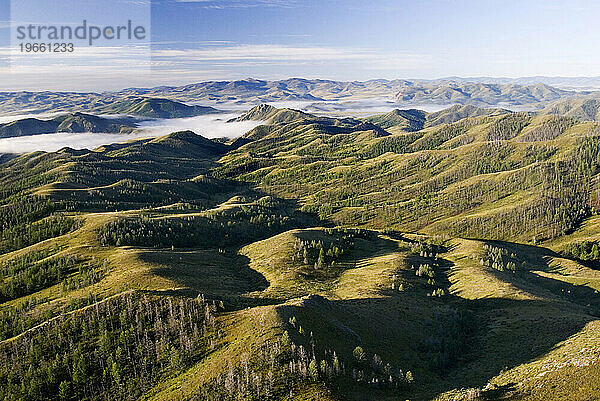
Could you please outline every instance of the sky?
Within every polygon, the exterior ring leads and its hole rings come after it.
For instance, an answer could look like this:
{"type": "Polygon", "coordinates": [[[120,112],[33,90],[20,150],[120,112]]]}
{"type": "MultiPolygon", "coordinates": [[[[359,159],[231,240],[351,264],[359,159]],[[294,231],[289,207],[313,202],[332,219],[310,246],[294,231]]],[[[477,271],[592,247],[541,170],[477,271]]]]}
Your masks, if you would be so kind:
{"type": "Polygon", "coordinates": [[[100,91],[124,88],[184,84],[209,80],[227,80],[248,78],[279,79],[294,77],[346,80],[439,78],[451,76],[471,77],[476,76],[511,77],[534,76],[600,76],[600,54],[596,47],[600,40],[600,26],[597,22],[598,1],[512,0],[270,0],[12,0],[0,0],[0,91],[19,90],[55,90],[100,91]],[[59,24],[75,26],[85,19],[101,26],[120,24],[129,19],[145,27],[149,36],[143,41],[99,41],[92,46],[78,43],[74,52],[67,54],[23,54],[18,52],[14,38],[16,27],[25,24],[59,24]]]}

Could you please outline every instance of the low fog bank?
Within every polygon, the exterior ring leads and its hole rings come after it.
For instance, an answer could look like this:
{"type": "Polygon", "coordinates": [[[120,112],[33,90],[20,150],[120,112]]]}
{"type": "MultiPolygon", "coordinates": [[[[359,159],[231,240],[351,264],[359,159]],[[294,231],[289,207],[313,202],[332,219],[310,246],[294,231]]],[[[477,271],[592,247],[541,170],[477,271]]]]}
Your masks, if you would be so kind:
{"type": "Polygon", "coordinates": [[[0,115],[0,124],[4,124],[23,119],[34,118],[44,120],[49,120],[60,115],[66,114],[65,112],[47,113],[26,113],[28,114],[23,113],[28,110],[24,110],[21,112],[24,114],[0,115]]]}
{"type": "MultiPolygon", "coordinates": [[[[273,101],[263,102],[277,108],[287,108],[294,109],[317,115],[339,117],[365,117],[377,114],[381,114],[389,112],[395,109],[419,109],[428,112],[435,112],[453,106],[454,103],[443,104],[425,103],[418,104],[410,103],[399,103],[388,98],[364,98],[366,99],[354,100],[309,101],[299,100],[273,101]]],[[[243,105],[236,103],[221,103],[210,105],[214,107],[226,107],[230,109],[234,108],[241,111],[245,111],[258,104],[254,103],[243,105]]]]}
{"type": "Polygon", "coordinates": [[[238,137],[262,123],[258,121],[248,121],[227,123],[227,120],[238,116],[240,114],[221,114],[217,115],[200,116],[190,118],[146,120],[139,123],[139,131],[131,134],[96,133],[60,133],[36,135],[0,139],[0,153],[25,153],[37,151],[53,152],[68,147],[75,149],[94,149],[103,145],[124,142],[136,139],[158,137],[179,131],[189,130],[208,138],[219,138],[223,137],[232,138],[238,137]]]}
{"type": "Polygon", "coordinates": [[[174,132],[181,131],[190,130],[207,138],[220,138],[224,137],[231,138],[236,138],[242,135],[263,123],[262,121],[227,122],[227,121],[240,115],[232,113],[230,114],[222,114],[210,115],[187,118],[148,120],[140,122],[139,127],[150,136],[154,137],[161,136],[174,132]]]}
{"type": "MultiPolygon", "coordinates": [[[[437,112],[459,104],[460,103],[428,103],[400,102],[387,98],[366,98],[358,100],[304,101],[300,100],[280,101],[268,101],[263,103],[279,108],[288,108],[300,110],[314,115],[336,117],[353,117],[358,118],[387,113],[395,109],[418,109],[430,113],[437,112]]],[[[531,106],[515,105],[500,103],[500,104],[484,106],[477,106],[483,108],[502,108],[514,111],[533,111],[536,109],[531,106]]],[[[225,105],[229,108],[237,108],[244,107],[237,103],[234,104],[222,103],[211,105],[217,107],[225,105]]],[[[246,111],[257,104],[253,103],[245,106],[241,111],[246,111]]]]}
{"type": "MultiPolygon", "coordinates": [[[[70,147],[76,149],[94,149],[100,146],[137,139],[163,136],[173,132],[189,130],[208,138],[237,138],[264,122],[260,121],[247,121],[227,123],[227,121],[238,116],[254,106],[250,104],[242,105],[237,104],[238,110],[228,113],[207,115],[188,118],[166,119],[147,119],[138,121],[139,130],[132,134],[86,133],[61,133],[25,136],[16,138],[6,138],[0,139],[0,153],[24,153],[36,151],[55,151],[65,147],[70,147]]],[[[405,104],[382,98],[367,98],[367,99],[344,101],[295,101],[265,102],[277,108],[289,108],[298,109],[313,114],[340,117],[362,117],[385,113],[397,109],[409,109],[414,108],[430,112],[435,112],[453,106],[453,104],[405,104]]],[[[44,114],[26,114],[7,116],[0,116],[0,124],[24,118],[50,118],[62,113],[46,113],[44,114]]],[[[511,107],[507,105],[495,105],[501,107],[518,111],[525,111],[526,107],[511,107]]],[[[121,115],[100,115],[106,118],[125,117],[121,115]]]]}
{"type": "Polygon", "coordinates": [[[94,149],[100,146],[115,143],[125,142],[129,140],[144,138],[150,136],[146,133],[128,134],[90,133],[62,133],[46,134],[0,139],[0,153],[25,153],[39,151],[53,152],[61,149],[65,147],[69,147],[75,149],[94,149]]]}

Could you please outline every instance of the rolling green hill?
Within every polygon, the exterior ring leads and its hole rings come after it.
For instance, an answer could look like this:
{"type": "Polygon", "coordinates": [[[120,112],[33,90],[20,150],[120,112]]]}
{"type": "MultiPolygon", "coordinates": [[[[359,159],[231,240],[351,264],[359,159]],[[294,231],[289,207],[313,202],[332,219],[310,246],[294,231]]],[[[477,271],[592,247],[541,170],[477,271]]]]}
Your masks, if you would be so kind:
{"type": "Polygon", "coordinates": [[[164,87],[135,90],[129,92],[146,96],[163,97],[177,96],[182,102],[188,98],[223,101],[230,99],[252,103],[297,100],[307,101],[365,99],[370,98],[395,98],[402,102],[447,104],[451,103],[470,104],[478,106],[487,105],[496,105],[503,102],[507,104],[528,104],[555,100],[574,95],[576,92],[566,91],[542,84],[521,85],[513,83],[499,83],[491,84],[475,82],[462,82],[450,79],[433,81],[417,80],[378,80],[344,82],[327,80],[294,78],[278,81],[265,81],[250,78],[236,81],[209,81],[177,87],[164,87]]]}
{"type": "Polygon", "coordinates": [[[238,119],[265,122],[229,145],[185,131],[82,151],[35,152],[0,161],[0,398],[10,400],[140,399],[149,400],[588,400],[600,397],[597,381],[600,376],[600,229],[598,186],[600,139],[598,125],[569,117],[457,107],[438,113],[398,111],[365,119],[325,117],[259,105],[238,119]]]}
{"type": "Polygon", "coordinates": [[[60,123],[57,128],[57,132],[69,132],[73,133],[82,132],[95,132],[120,133],[133,131],[138,126],[134,119],[128,118],[122,118],[110,119],[82,113],[74,113],[55,119],[60,123]]]}
{"type": "MultiPolygon", "coordinates": [[[[49,92],[35,93],[25,92],[23,93],[0,93],[0,110],[2,114],[9,113],[20,113],[25,105],[36,112],[50,112],[54,113],[61,112],[67,114],[75,113],[98,114],[119,114],[153,118],[178,118],[191,117],[208,114],[221,113],[217,109],[207,106],[188,105],[175,100],[161,97],[155,97],[136,95],[129,93],[77,93],[49,92]]],[[[197,101],[189,97],[186,101],[197,101]]]]}
{"type": "Polygon", "coordinates": [[[456,123],[437,126],[413,133],[400,133],[379,138],[358,131],[334,135],[314,129],[309,121],[259,127],[244,137],[250,142],[225,156],[218,172],[224,177],[236,177],[256,183],[262,190],[282,196],[303,199],[305,209],[338,223],[411,231],[415,230],[471,237],[527,240],[549,238],[571,229],[586,213],[585,208],[590,195],[585,189],[595,173],[596,155],[590,150],[598,146],[595,138],[587,135],[597,129],[595,125],[587,123],[567,124],[544,117],[534,117],[524,113],[514,113],[500,116],[469,118],[456,123]]]}
{"type": "Polygon", "coordinates": [[[125,118],[113,119],[109,119],[82,113],[74,113],[59,116],[49,120],[44,120],[32,118],[23,119],[8,123],[0,124],[0,138],[16,137],[41,134],[47,134],[60,132],[83,133],[89,132],[110,133],[129,132],[134,130],[138,126],[134,120],[125,118]]]}
{"type": "Polygon", "coordinates": [[[260,126],[244,135],[242,139],[255,139],[263,136],[267,130],[277,127],[282,127],[284,128],[302,126],[310,126],[310,129],[316,131],[334,135],[342,133],[361,132],[369,132],[378,137],[386,136],[390,134],[379,125],[374,124],[368,121],[363,121],[351,118],[334,118],[312,115],[298,110],[290,109],[278,109],[270,105],[263,104],[254,107],[247,112],[238,117],[231,120],[228,122],[243,121],[261,121],[265,122],[265,126],[260,126]]]}
{"type": "Polygon", "coordinates": [[[200,115],[219,113],[220,111],[214,108],[205,106],[191,106],[178,102],[166,99],[156,98],[136,98],[129,100],[125,100],[115,103],[110,106],[100,109],[104,112],[154,118],[179,118],[192,117],[200,115]]]}
{"type": "Polygon", "coordinates": [[[541,112],[545,114],[552,114],[576,118],[585,121],[600,121],[600,99],[596,96],[588,96],[586,97],[579,97],[567,100],[555,102],[544,109],[541,112]]]}
{"type": "Polygon", "coordinates": [[[426,113],[420,110],[413,109],[407,110],[402,110],[396,109],[388,113],[367,118],[364,120],[380,126],[385,129],[395,127],[399,127],[404,131],[418,131],[425,127],[426,113]]]}
{"type": "Polygon", "coordinates": [[[449,108],[436,112],[427,114],[427,119],[426,126],[434,126],[442,124],[450,124],[461,120],[465,118],[484,116],[492,116],[506,114],[510,112],[504,109],[486,108],[480,108],[469,105],[460,106],[462,105],[456,105],[449,108]]]}
{"type": "Polygon", "coordinates": [[[502,109],[489,109],[481,108],[469,105],[455,105],[437,112],[429,113],[417,109],[403,110],[396,109],[385,114],[365,118],[365,120],[380,126],[385,129],[395,128],[407,132],[419,131],[426,127],[432,127],[437,125],[454,123],[466,118],[485,116],[494,116],[511,113],[510,111],[502,109]]]}

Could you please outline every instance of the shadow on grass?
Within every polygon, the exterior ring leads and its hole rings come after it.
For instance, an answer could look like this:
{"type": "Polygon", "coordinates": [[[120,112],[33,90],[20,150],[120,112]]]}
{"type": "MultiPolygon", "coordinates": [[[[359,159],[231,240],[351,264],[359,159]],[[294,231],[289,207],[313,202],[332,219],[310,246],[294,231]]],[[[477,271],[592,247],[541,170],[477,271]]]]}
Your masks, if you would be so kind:
{"type": "MultiPolygon", "coordinates": [[[[160,265],[152,273],[175,282],[184,288],[177,290],[178,294],[193,297],[203,295],[210,299],[222,300],[230,308],[235,309],[248,306],[244,300],[244,294],[255,291],[265,290],[269,284],[264,276],[249,267],[249,259],[230,250],[224,253],[216,249],[174,251],[165,249],[158,250],[145,250],[140,253],[140,259],[145,262],[160,265]]],[[[275,302],[265,299],[264,304],[275,302]]]]}
{"type": "Polygon", "coordinates": [[[600,316],[600,297],[595,289],[582,285],[578,285],[536,274],[532,271],[550,271],[550,258],[564,258],[559,254],[546,248],[500,241],[486,241],[491,245],[506,249],[511,253],[515,253],[525,264],[514,273],[507,271],[500,271],[490,268],[489,272],[499,279],[508,282],[520,290],[527,292],[537,297],[545,299],[552,299],[556,301],[568,302],[579,308],[581,312],[598,317],[600,316]]]}
{"type": "MultiPolygon", "coordinates": [[[[600,298],[593,290],[548,278],[541,278],[530,272],[519,274],[495,271],[499,278],[541,297],[535,300],[522,300],[490,298],[471,300],[452,295],[439,298],[425,295],[429,286],[419,281],[413,270],[405,270],[401,275],[409,289],[400,292],[389,289],[382,290],[379,298],[336,300],[315,298],[298,306],[285,306],[278,310],[285,322],[294,317],[305,333],[311,333],[318,351],[333,350],[351,367],[354,362],[352,352],[359,344],[367,353],[367,359],[377,354],[396,369],[411,370],[418,379],[410,389],[390,394],[365,385],[336,389],[340,398],[352,400],[403,399],[428,400],[453,389],[483,387],[494,377],[502,372],[543,357],[559,344],[579,332],[590,322],[596,319],[587,303],[598,304],[600,298]],[[553,288],[561,293],[574,294],[561,300],[541,296],[553,288]]],[[[481,399],[501,399],[514,393],[516,389],[514,382],[482,391],[481,399]]],[[[554,254],[532,247],[506,243],[518,252],[526,252],[531,263],[543,263],[546,257],[554,254]]],[[[290,336],[296,341],[310,345],[310,340],[289,326],[290,336]]],[[[431,263],[431,259],[415,255],[408,258],[407,263],[431,263]]],[[[443,286],[448,285],[447,276],[436,273],[436,285],[443,286]]],[[[452,263],[440,258],[435,267],[438,272],[452,263]]]]}
{"type": "MultiPolygon", "coordinates": [[[[152,273],[172,281],[185,288],[184,292],[188,291],[191,296],[202,294],[209,298],[223,300],[229,310],[261,305],[284,302],[284,299],[275,299],[248,297],[248,293],[264,290],[270,285],[264,276],[251,268],[249,258],[238,253],[243,246],[258,241],[269,238],[293,228],[303,228],[319,226],[331,226],[329,222],[320,220],[314,215],[300,211],[298,201],[275,198],[273,210],[270,212],[288,216],[292,225],[271,226],[267,228],[259,225],[253,230],[247,230],[242,233],[235,231],[235,227],[225,231],[227,238],[212,237],[203,239],[197,248],[182,249],[160,248],[141,248],[139,257],[145,262],[160,266],[154,269],[152,273]],[[229,246],[216,247],[216,244],[227,242],[229,246]]],[[[244,195],[257,199],[264,197],[264,193],[252,190],[244,195]]],[[[223,225],[227,228],[227,221],[223,221],[223,225]]]]}
{"type": "MultiPolygon", "coordinates": [[[[582,330],[586,324],[594,320],[593,311],[600,303],[600,297],[591,289],[536,275],[527,269],[519,273],[489,271],[500,279],[539,298],[535,300],[522,300],[490,298],[471,300],[452,295],[433,297],[425,295],[433,288],[421,277],[416,277],[414,270],[400,270],[407,288],[403,291],[381,289],[380,297],[334,300],[318,297],[307,297],[300,302],[300,306],[283,305],[277,309],[284,323],[295,317],[304,334],[289,325],[285,327],[294,341],[311,350],[313,341],[317,355],[324,354],[325,350],[334,350],[349,368],[354,363],[352,353],[355,347],[361,345],[371,360],[376,354],[396,369],[412,371],[417,381],[412,387],[391,393],[362,385],[333,389],[342,399],[355,400],[402,399],[428,400],[452,389],[482,387],[500,373],[544,356],[559,344],[582,330]]],[[[155,270],[156,274],[169,278],[186,287],[180,295],[196,296],[200,293],[225,301],[234,309],[269,304],[282,304],[285,299],[248,298],[243,294],[266,289],[269,284],[264,277],[250,268],[248,258],[237,254],[236,248],[223,253],[217,250],[147,251],[143,257],[150,261],[164,264],[165,268],[155,270]]],[[[559,255],[544,248],[489,240],[493,246],[502,247],[523,257],[527,264],[543,270],[548,268],[549,258],[559,255]]],[[[439,257],[433,264],[434,259],[412,254],[406,260],[407,265],[432,264],[436,272],[436,286],[448,288],[450,284],[443,272],[452,266],[452,262],[439,257]]],[[[482,399],[501,399],[515,392],[515,384],[509,384],[483,391],[482,399]]],[[[360,255],[366,258],[391,250],[395,243],[378,238],[378,246],[360,246],[371,251],[360,255]]]]}
{"type": "MultiPolygon", "coordinates": [[[[278,308],[284,322],[294,317],[305,333],[312,333],[310,337],[306,334],[302,335],[291,326],[286,327],[294,341],[309,349],[313,340],[319,359],[328,350],[334,350],[347,367],[353,367],[353,349],[360,345],[366,352],[368,362],[378,355],[395,370],[412,371],[416,383],[407,390],[380,392],[367,385],[358,386],[355,394],[347,388],[338,389],[340,399],[353,400],[405,399],[428,400],[453,389],[483,387],[494,377],[501,372],[542,357],[563,341],[581,331],[586,324],[594,319],[590,316],[572,314],[565,316],[564,310],[556,309],[542,301],[525,301],[502,299],[490,299],[470,301],[450,296],[443,298],[397,294],[389,297],[343,300],[326,300],[278,308]],[[505,320],[510,322],[503,326],[505,320]]],[[[509,385],[483,392],[485,399],[497,399],[514,391],[514,385],[509,385]]]]}

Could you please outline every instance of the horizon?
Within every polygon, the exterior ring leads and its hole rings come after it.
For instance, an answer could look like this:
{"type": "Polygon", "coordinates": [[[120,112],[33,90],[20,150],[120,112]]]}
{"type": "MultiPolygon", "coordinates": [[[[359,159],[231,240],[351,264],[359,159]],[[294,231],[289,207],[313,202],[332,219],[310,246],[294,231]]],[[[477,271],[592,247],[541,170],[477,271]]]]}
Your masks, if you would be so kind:
{"type": "Polygon", "coordinates": [[[350,80],[340,80],[325,78],[306,78],[298,76],[291,76],[287,78],[273,79],[250,77],[234,79],[209,79],[173,84],[166,83],[153,86],[137,86],[121,87],[114,89],[102,91],[94,90],[61,90],[57,91],[51,90],[0,90],[0,93],[17,93],[21,92],[40,93],[46,92],[61,93],[116,93],[131,90],[139,90],[161,88],[175,88],[213,82],[217,83],[224,82],[237,82],[250,81],[273,82],[291,81],[294,80],[335,82],[348,83],[364,83],[380,81],[391,82],[399,81],[416,82],[445,82],[495,84],[510,83],[522,86],[529,86],[540,84],[559,89],[584,92],[600,90],[600,75],[596,76],[547,76],[540,75],[536,76],[519,76],[515,77],[503,76],[449,76],[434,78],[378,78],[350,80]],[[580,87],[565,85],[555,85],[543,81],[552,79],[569,80],[598,80],[597,86],[589,87],[580,87]],[[515,82],[521,80],[531,80],[532,82],[523,83],[515,82]],[[495,81],[509,81],[507,82],[493,82],[495,81]]]}

